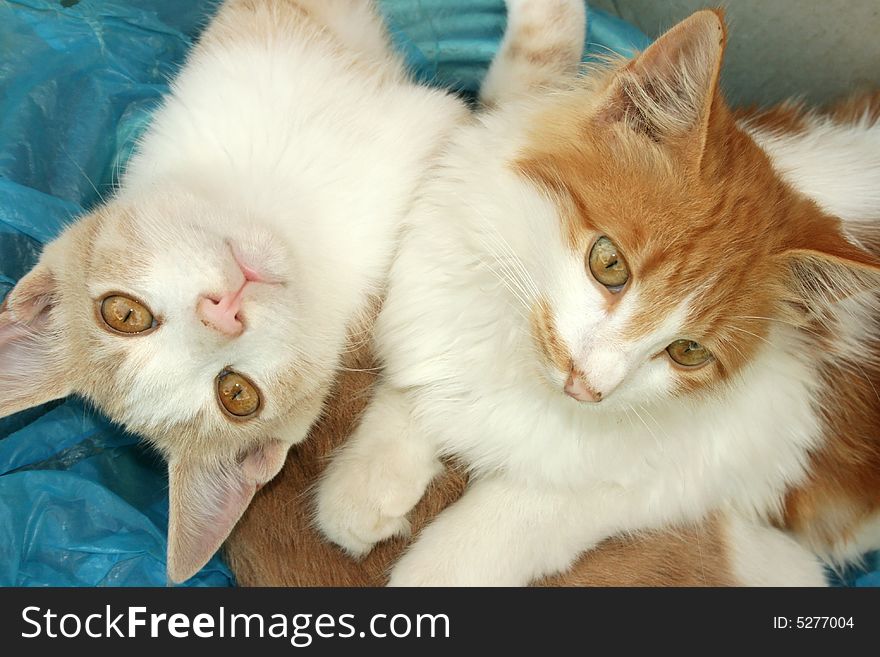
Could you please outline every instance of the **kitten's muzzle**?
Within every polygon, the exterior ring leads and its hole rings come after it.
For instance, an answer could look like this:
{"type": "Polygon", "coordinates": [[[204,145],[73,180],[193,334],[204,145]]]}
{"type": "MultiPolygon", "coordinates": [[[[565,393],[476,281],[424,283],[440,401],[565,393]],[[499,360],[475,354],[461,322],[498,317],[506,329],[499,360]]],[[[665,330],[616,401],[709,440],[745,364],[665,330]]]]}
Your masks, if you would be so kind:
{"type": "Polygon", "coordinates": [[[565,394],[580,402],[599,403],[603,398],[603,393],[592,386],[587,382],[582,374],[574,371],[571,371],[567,379],[564,388],[565,394]]]}
{"type": "Polygon", "coordinates": [[[199,298],[196,308],[196,314],[204,325],[228,337],[237,337],[244,331],[245,327],[243,320],[242,309],[243,298],[246,288],[252,284],[261,284],[276,285],[282,282],[270,273],[256,267],[246,258],[239,251],[233,243],[227,242],[233,259],[243,278],[241,286],[236,290],[230,291],[217,295],[204,295],[199,298]]]}

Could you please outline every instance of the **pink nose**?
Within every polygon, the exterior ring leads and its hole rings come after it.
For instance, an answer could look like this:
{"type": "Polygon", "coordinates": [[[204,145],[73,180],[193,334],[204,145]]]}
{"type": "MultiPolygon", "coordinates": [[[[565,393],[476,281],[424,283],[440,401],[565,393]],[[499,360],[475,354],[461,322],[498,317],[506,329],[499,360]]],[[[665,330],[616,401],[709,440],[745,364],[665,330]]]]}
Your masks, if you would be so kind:
{"type": "Polygon", "coordinates": [[[571,372],[564,387],[564,392],[569,396],[581,402],[587,402],[596,403],[602,400],[602,393],[589,386],[581,375],[571,372]]]}
{"type": "Polygon", "coordinates": [[[204,324],[229,337],[235,337],[241,334],[244,328],[239,315],[241,308],[241,298],[245,285],[235,292],[227,293],[218,298],[214,297],[202,297],[197,304],[197,315],[204,324]]]}

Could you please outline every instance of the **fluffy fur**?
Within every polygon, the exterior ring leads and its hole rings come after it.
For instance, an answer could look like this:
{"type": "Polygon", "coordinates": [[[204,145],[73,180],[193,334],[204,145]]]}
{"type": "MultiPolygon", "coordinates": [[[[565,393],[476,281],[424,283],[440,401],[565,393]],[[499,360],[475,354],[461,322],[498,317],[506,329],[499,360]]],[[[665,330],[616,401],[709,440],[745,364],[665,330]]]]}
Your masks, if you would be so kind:
{"type": "MultiPolygon", "coordinates": [[[[318,497],[318,522],[324,533],[356,556],[408,528],[406,513],[437,471],[439,456],[459,457],[473,474],[466,494],[430,524],[392,570],[391,584],[521,584],[568,569],[581,552],[618,533],[691,521],[724,507],[748,523],[779,522],[825,552],[855,539],[878,508],[876,305],[880,264],[861,232],[873,232],[880,172],[871,150],[855,152],[861,175],[849,180],[832,168],[821,190],[840,190],[813,201],[811,179],[779,154],[778,170],[725,104],[716,88],[726,36],[720,14],[701,11],[668,32],[631,63],[596,72],[569,91],[505,108],[460,131],[420,197],[392,271],[388,296],[377,323],[376,342],[386,375],[359,428],[326,471],[318,497]],[[629,265],[630,278],[623,290],[611,291],[596,281],[587,263],[591,247],[603,234],[612,240],[629,265]],[[683,368],[672,361],[665,348],[676,340],[696,341],[713,355],[701,367],[683,368]],[[572,380],[591,393],[592,404],[564,395],[572,380]],[[844,197],[859,217],[835,216],[844,197]]],[[[869,118],[839,128],[876,141],[878,123],[869,118]]],[[[814,584],[818,577],[814,560],[796,582],[814,584]]]]}
{"type": "MultiPolygon", "coordinates": [[[[259,491],[225,544],[224,555],[240,586],[380,586],[387,583],[390,570],[412,539],[400,536],[381,543],[362,559],[355,559],[324,539],[313,523],[312,500],[315,485],[330,462],[331,454],[349,437],[368,402],[377,377],[368,344],[359,339],[347,356],[323,415],[306,440],[293,447],[280,474],[259,491]]],[[[543,586],[721,586],[821,584],[823,580],[815,558],[780,530],[745,522],[733,516],[718,514],[697,524],[653,532],[640,532],[611,539],[580,557],[569,571],[532,583],[543,586]]],[[[449,466],[431,484],[408,518],[414,535],[447,506],[457,500],[465,489],[467,478],[462,468],[449,466]]]]}
{"type": "MultiPolygon", "coordinates": [[[[169,576],[177,582],[193,574],[220,545],[258,489],[280,470],[289,447],[303,439],[321,411],[347,343],[382,290],[400,225],[425,172],[454,126],[470,118],[465,103],[446,92],[414,84],[392,47],[371,2],[356,0],[227,0],[201,38],[138,147],[114,199],[78,221],[47,247],[38,265],[14,288],[0,317],[0,385],[9,392],[0,401],[0,416],[75,392],[84,396],[115,420],[145,437],[168,458],[170,483],[169,576]],[[157,328],[137,335],[122,335],[106,328],[99,313],[102,298],[121,293],[151,310],[157,328]],[[217,379],[227,369],[247,377],[260,395],[259,411],[248,419],[232,417],[218,404],[217,379]]],[[[576,45],[541,60],[555,73],[577,68],[584,37],[584,7],[578,0],[511,0],[513,26],[533,26],[551,13],[576,45]]],[[[493,103],[541,84],[542,75],[528,75],[528,64],[504,55],[494,69],[493,103]]]]}

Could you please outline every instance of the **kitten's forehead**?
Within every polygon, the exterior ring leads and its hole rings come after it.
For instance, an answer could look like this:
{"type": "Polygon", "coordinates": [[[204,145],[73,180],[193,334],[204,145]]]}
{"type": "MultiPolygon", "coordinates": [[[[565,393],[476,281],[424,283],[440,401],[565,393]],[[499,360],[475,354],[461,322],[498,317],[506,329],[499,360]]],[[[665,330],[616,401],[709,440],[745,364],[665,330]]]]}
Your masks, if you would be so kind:
{"type": "MultiPolygon", "coordinates": [[[[694,175],[668,151],[642,137],[611,130],[593,130],[574,143],[536,136],[515,167],[554,199],[568,247],[577,254],[584,254],[599,234],[613,240],[642,284],[660,285],[675,298],[676,304],[698,289],[703,293],[717,286],[706,283],[735,283],[744,292],[752,281],[765,279],[780,271],[771,260],[794,240],[798,229],[784,209],[789,205],[788,191],[773,172],[762,153],[742,135],[736,135],[746,142],[735,157],[724,155],[724,164],[708,162],[709,173],[694,175]]],[[[585,118],[575,113],[566,119],[581,126],[585,118]]],[[[715,148],[707,147],[708,159],[715,157],[715,148]]]]}
{"type": "Polygon", "coordinates": [[[90,217],[93,226],[88,244],[88,250],[85,262],[85,273],[89,280],[112,280],[123,278],[134,277],[142,267],[142,263],[131,257],[131,253],[144,253],[145,246],[139,234],[132,209],[125,204],[111,203],[93,212],[90,217]]]}

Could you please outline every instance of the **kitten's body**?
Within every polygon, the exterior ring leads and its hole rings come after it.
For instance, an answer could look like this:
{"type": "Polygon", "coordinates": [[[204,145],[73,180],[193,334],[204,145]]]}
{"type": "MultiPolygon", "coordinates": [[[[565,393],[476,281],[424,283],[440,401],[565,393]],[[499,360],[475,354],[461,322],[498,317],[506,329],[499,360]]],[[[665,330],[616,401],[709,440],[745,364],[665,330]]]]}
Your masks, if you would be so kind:
{"type": "MultiPolygon", "coordinates": [[[[770,157],[776,170],[794,187],[811,198],[828,213],[840,217],[845,223],[845,229],[857,237],[876,239],[876,219],[880,212],[880,188],[877,183],[880,164],[880,92],[857,94],[824,114],[810,111],[800,104],[786,104],[772,111],[754,110],[740,113],[740,124],[770,157]]],[[[871,244],[872,249],[880,249],[880,245],[871,244]]]]}
{"type": "MultiPolygon", "coordinates": [[[[787,493],[782,520],[819,554],[838,562],[856,559],[868,550],[880,548],[880,343],[876,305],[857,300],[838,309],[841,320],[833,342],[844,343],[830,350],[833,355],[846,350],[855,356],[848,362],[826,362],[819,373],[822,389],[819,401],[824,443],[811,453],[807,480],[787,493]]],[[[855,95],[824,114],[808,111],[797,105],[782,106],[776,114],[757,112],[741,117],[740,124],[768,154],[782,177],[826,211],[843,219],[843,229],[851,240],[880,256],[880,104],[880,92],[855,95]]]]}
{"type": "MultiPolygon", "coordinates": [[[[476,475],[462,499],[431,523],[395,568],[391,581],[397,584],[520,584],[568,568],[578,553],[617,533],[688,522],[722,507],[753,521],[780,519],[815,537],[830,525],[824,517],[806,518],[804,529],[794,520],[827,504],[844,520],[824,537],[849,543],[877,508],[878,416],[874,402],[877,259],[843,240],[835,221],[777,179],[766,157],[739,128],[715,91],[724,31],[718,19],[706,11],[676,28],[621,73],[600,76],[567,94],[499,112],[459,132],[437,172],[425,186],[392,272],[389,294],[377,324],[377,344],[387,377],[354,439],[332,464],[319,495],[319,521],[326,534],[355,554],[367,551],[375,541],[406,530],[405,513],[438,470],[436,455],[455,455],[476,475]],[[618,242],[635,275],[625,291],[602,289],[584,263],[591,241],[604,234],[618,242]],[[714,356],[705,367],[683,371],[669,361],[663,348],[681,339],[708,344],[714,356]],[[809,494],[840,474],[839,496],[809,494]],[[842,405],[830,383],[848,386],[852,402],[842,405]],[[836,452],[825,472],[819,465],[828,452],[836,452]],[[865,491],[847,477],[868,478],[865,491]],[[385,489],[370,488],[382,476],[385,489]]],[[[824,188],[847,187],[826,197],[825,211],[839,211],[838,201],[860,195],[849,226],[880,217],[880,204],[874,203],[880,169],[869,148],[867,166],[856,179],[831,170],[824,188]]],[[[781,136],[763,142],[793,185],[814,185],[786,163],[810,138],[781,136]]],[[[867,122],[825,132],[862,130],[862,139],[876,140],[880,126],[867,122]]],[[[853,552],[871,545],[831,546],[824,551],[853,552]]],[[[816,583],[819,575],[803,571],[800,583],[816,583]]]]}

